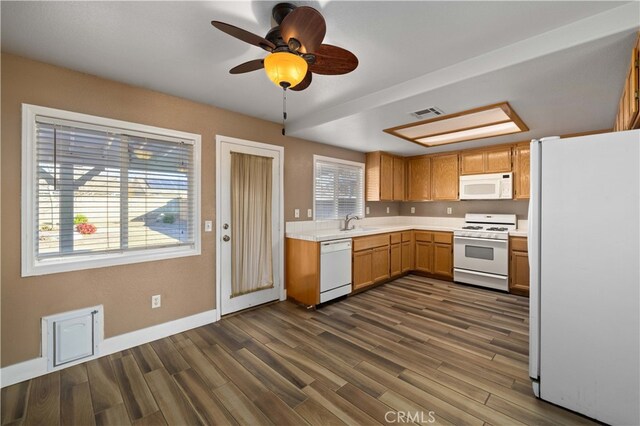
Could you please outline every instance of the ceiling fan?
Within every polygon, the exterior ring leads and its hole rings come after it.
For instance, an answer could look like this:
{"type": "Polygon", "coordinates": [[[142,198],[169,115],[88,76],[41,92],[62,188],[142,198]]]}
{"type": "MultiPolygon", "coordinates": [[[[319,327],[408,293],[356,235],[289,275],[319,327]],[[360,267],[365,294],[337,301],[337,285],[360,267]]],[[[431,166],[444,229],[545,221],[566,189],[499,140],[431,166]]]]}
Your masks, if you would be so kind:
{"type": "Polygon", "coordinates": [[[277,85],[283,88],[298,91],[306,89],[311,83],[313,74],[338,75],[352,72],[358,65],[358,60],[354,54],[344,48],[322,43],[326,32],[326,23],[320,12],[311,7],[305,6],[297,7],[290,3],[279,3],[272,8],[272,16],[277,25],[269,30],[264,38],[233,25],[218,21],[211,21],[212,25],[222,31],[245,42],[259,47],[271,53],[264,58],[251,60],[230,69],[230,74],[239,74],[258,70],[264,68],[269,78],[277,85]]]}

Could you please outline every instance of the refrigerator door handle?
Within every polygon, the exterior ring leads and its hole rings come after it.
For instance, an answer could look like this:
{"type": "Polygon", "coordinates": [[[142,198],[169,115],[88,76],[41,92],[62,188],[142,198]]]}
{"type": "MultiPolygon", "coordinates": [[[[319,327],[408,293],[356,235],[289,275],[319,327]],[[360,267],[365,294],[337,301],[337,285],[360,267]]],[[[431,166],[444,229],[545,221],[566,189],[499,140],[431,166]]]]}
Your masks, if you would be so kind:
{"type": "Polygon", "coordinates": [[[528,257],[530,268],[530,305],[529,376],[534,380],[538,380],[540,375],[540,257],[540,231],[541,177],[541,159],[542,147],[539,140],[534,139],[531,141],[530,154],[530,199],[528,211],[528,257]]]}

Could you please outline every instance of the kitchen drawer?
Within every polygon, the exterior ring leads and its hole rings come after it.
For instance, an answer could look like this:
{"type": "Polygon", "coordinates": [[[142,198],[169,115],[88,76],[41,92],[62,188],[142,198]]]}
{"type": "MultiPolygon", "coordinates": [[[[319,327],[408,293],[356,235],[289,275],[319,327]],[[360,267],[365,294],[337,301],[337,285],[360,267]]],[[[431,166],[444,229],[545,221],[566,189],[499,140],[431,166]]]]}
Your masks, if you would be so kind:
{"type": "Polygon", "coordinates": [[[415,235],[415,239],[416,241],[425,242],[432,242],[433,240],[433,233],[431,232],[417,231],[413,234],[415,235]]]}
{"type": "Polygon", "coordinates": [[[523,237],[512,237],[510,238],[511,250],[514,251],[518,251],[527,252],[528,250],[527,242],[527,238],[523,237]]]}
{"type": "Polygon", "coordinates": [[[391,234],[390,235],[390,240],[391,244],[397,244],[401,243],[402,239],[402,237],[401,233],[393,233],[391,234]]]}
{"type": "Polygon", "coordinates": [[[389,239],[389,234],[382,234],[373,236],[354,238],[353,241],[353,252],[389,245],[390,237],[389,239]]]}
{"type": "Polygon", "coordinates": [[[406,231],[401,233],[402,235],[402,242],[408,242],[412,241],[413,236],[413,232],[411,231],[406,231]]]}
{"type": "Polygon", "coordinates": [[[436,243],[448,244],[452,244],[453,234],[449,232],[434,232],[433,235],[433,241],[436,243]]]}

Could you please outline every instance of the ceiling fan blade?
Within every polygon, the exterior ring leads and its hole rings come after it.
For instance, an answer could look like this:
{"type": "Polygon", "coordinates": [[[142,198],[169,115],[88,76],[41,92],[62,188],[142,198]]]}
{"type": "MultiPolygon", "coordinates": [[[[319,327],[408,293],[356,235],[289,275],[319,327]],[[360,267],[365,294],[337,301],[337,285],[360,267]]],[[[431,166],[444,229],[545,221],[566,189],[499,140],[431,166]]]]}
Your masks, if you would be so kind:
{"type": "Polygon", "coordinates": [[[211,21],[211,24],[218,29],[236,38],[245,42],[262,48],[267,51],[271,51],[275,49],[275,45],[271,42],[262,37],[233,25],[218,21],[211,21]]]}
{"type": "Polygon", "coordinates": [[[314,53],[321,44],[326,32],[326,24],[324,19],[320,13],[313,8],[306,6],[302,6],[296,8],[285,17],[280,25],[280,28],[283,40],[288,43],[291,38],[295,38],[300,44],[299,52],[304,53],[314,53]]]}
{"type": "Polygon", "coordinates": [[[304,78],[300,83],[295,86],[290,88],[290,90],[297,91],[301,91],[305,89],[311,84],[312,80],[312,72],[308,70],[304,78]]]}
{"type": "Polygon", "coordinates": [[[356,56],[348,50],[335,46],[327,44],[321,44],[314,54],[316,58],[315,62],[308,69],[314,73],[328,75],[336,75],[345,74],[351,72],[357,68],[359,62],[356,56]]]}
{"type": "Polygon", "coordinates": [[[257,59],[255,60],[251,60],[236,66],[230,70],[230,74],[238,74],[245,73],[257,70],[264,68],[264,59],[257,59]]]}

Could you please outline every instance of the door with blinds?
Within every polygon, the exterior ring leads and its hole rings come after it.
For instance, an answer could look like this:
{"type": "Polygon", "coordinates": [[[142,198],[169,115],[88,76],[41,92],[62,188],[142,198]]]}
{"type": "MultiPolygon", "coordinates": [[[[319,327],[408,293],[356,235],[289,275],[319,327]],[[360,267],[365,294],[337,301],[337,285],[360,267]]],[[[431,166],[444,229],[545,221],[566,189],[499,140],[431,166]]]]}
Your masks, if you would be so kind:
{"type": "Polygon", "coordinates": [[[220,150],[219,209],[219,227],[218,232],[219,244],[220,308],[222,316],[227,314],[276,300],[282,295],[282,275],[281,190],[281,174],[282,148],[245,141],[219,140],[220,150]]]}

